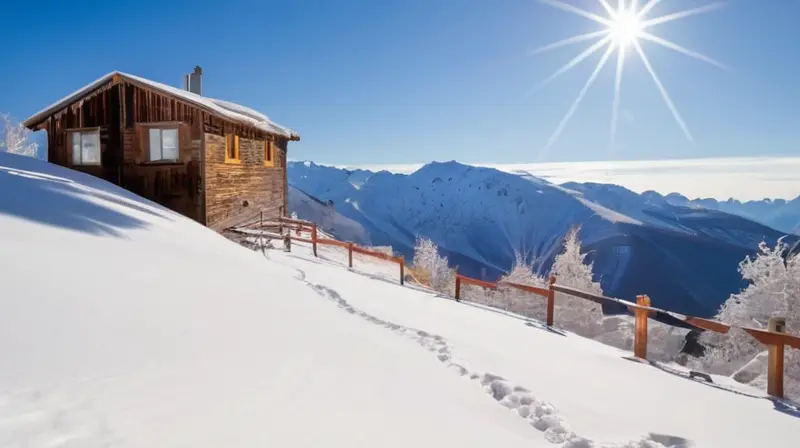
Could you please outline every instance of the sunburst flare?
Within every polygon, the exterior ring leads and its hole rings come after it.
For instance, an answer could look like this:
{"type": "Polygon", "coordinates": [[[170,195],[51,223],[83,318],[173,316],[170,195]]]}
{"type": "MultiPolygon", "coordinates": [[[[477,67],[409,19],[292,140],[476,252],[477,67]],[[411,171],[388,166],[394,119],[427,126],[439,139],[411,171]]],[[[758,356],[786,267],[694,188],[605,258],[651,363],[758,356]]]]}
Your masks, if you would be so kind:
{"type": "Polygon", "coordinates": [[[605,50],[601,59],[542,150],[540,158],[554,145],[609,58],[616,52],[616,69],[610,131],[610,144],[613,148],[618,126],[622,79],[627,51],[633,49],[640,58],[676,122],[689,141],[693,141],[690,131],[650,62],[640,42],[644,40],[720,68],[726,68],[723,64],[709,57],[658,36],[647,30],[655,26],[717,9],[722,6],[722,2],[715,3],[651,18],[647,17],[648,13],[663,0],[651,0],[639,7],[637,0],[616,0],[616,8],[607,0],[596,0],[608,16],[603,16],[559,0],[537,0],[540,2],[593,21],[602,26],[601,30],[569,37],[536,49],[535,54],[593,39],[597,41],[546,78],[541,84],[546,84],[577,65],[598,51],[605,50]]]}

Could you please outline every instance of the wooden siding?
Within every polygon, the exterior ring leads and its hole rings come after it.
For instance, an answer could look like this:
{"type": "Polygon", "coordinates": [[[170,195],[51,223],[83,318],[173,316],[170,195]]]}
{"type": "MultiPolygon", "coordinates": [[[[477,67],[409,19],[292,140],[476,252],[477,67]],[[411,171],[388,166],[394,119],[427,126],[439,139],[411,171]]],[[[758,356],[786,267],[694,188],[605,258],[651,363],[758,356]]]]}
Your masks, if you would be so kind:
{"type": "Polygon", "coordinates": [[[205,192],[206,223],[209,227],[219,230],[247,219],[258,216],[263,210],[265,217],[275,217],[286,214],[286,151],[287,143],[285,139],[278,139],[275,143],[275,166],[271,167],[264,167],[264,140],[257,140],[239,137],[240,164],[225,163],[225,137],[221,135],[205,133],[205,192]]]}
{"type": "Polygon", "coordinates": [[[48,158],[50,162],[92,174],[112,182],[213,228],[220,229],[233,219],[249,214],[257,215],[262,211],[270,217],[287,214],[286,139],[274,136],[252,126],[230,122],[174,97],[153,91],[138,83],[124,79],[114,78],[35,126],[48,132],[48,158]],[[101,166],[73,166],[67,130],[99,128],[101,149],[101,166]],[[179,131],[179,160],[168,162],[149,162],[148,127],[177,127],[179,131]],[[234,134],[240,137],[241,164],[224,164],[224,134],[234,134]],[[274,167],[264,167],[264,141],[274,139],[274,167]]]}
{"type": "Polygon", "coordinates": [[[191,127],[185,123],[170,125],[136,124],[130,129],[125,129],[123,154],[125,162],[122,187],[202,223],[203,219],[202,209],[203,197],[201,185],[202,160],[201,141],[191,139],[191,127]],[[174,162],[149,162],[149,148],[148,133],[150,128],[163,128],[166,127],[178,127],[179,159],[174,162]]]}
{"type": "Polygon", "coordinates": [[[124,95],[123,141],[122,154],[123,165],[121,186],[137,194],[167,207],[179,213],[203,223],[202,156],[202,112],[195,107],[171,97],[159,94],[129,83],[123,83],[124,95]],[[149,157],[149,132],[150,128],[178,128],[178,160],[170,162],[150,162],[149,157]]]}
{"type": "Polygon", "coordinates": [[[51,116],[38,127],[46,130],[48,139],[48,161],[96,176],[117,183],[119,179],[120,160],[118,156],[122,142],[119,123],[121,111],[120,89],[118,85],[108,84],[99,88],[82,99],[72,104],[51,116]],[[69,135],[69,130],[97,128],[100,136],[101,166],[91,166],[73,165],[69,135]]]}

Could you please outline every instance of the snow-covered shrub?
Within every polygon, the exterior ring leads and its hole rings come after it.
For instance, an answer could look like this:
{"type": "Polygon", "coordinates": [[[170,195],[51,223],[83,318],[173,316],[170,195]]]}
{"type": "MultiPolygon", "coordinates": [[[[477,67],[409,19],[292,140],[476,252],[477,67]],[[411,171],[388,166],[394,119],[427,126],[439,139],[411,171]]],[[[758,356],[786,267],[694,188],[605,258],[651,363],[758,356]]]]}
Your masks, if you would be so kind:
{"type": "Polygon", "coordinates": [[[546,317],[546,298],[508,286],[502,284],[511,283],[547,288],[547,283],[545,279],[535,274],[532,263],[519,252],[515,252],[515,261],[510,271],[499,280],[497,289],[493,295],[498,306],[511,312],[543,321],[546,317]]]}
{"type": "MultiPolygon", "coordinates": [[[[688,329],[671,326],[652,319],[648,323],[648,343],[647,356],[650,360],[666,362],[674,361],[684,347],[686,336],[689,332],[688,329]]],[[[627,351],[633,351],[635,327],[635,318],[629,314],[604,317],[602,333],[592,339],[627,351]]]]}
{"type": "Polygon", "coordinates": [[[21,123],[14,123],[8,114],[0,115],[0,121],[2,121],[2,129],[0,129],[2,133],[2,138],[0,138],[0,150],[10,153],[32,157],[36,157],[38,149],[38,144],[34,142],[30,142],[29,137],[32,132],[21,123]]]}
{"type": "MultiPolygon", "coordinates": [[[[787,333],[800,334],[800,257],[795,255],[785,260],[786,244],[780,239],[774,249],[763,243],[759,244],[759,252],[755,258],[746,257],[740,264],[740,271],[744,280],[750,283],[744,290],[731,296],[721,307],[716,319],[734,325],[766,330],[770,317],[786,317],[787,333]]],[[[700,337],[700,342],[707,347],[704,357],[700,360],[703,366],[713,373],[730,375],[742,370],[747,365],[748,375],[739,375],[740,378],[752,377],[752,369],[757,368],[762,370],[758,378],[752,381],[763,382],[766,372],[763,365],[750,362],[766,349],[745,331],[733,328],[725,335],[707,331],[700,337]]],[[[800,400],[800,350],[787,349],[785,363],[785,389],[787,396],[800,400]]]]}
{"type": "Polygon", "coordinates": [[[418,279],[423,282],[428,284],[432,289],[452,295],[455,271],[449,268],[447,258],[440,255],[438,251],[438,247],[430,239],[422,237],[418,237],[415,246],[413,263],[411,267],[418,279]]]}
{"type": "MultiPolygon", "coordinates": [[[[600,295],[604,294],[598,282],[593,281],[592,264],[585,264],[585,254],[581,254],[581,245],[578,238],[579,228],[572,228],[565,237],[563,252],[557,256],[552,267],[551,274],[557,276],[557,284],[577,289],[586,292],[600,295]]],[[[603,331],[603,317],[601,305],[588,300],[561,293],[557,293],[555,297],[554,325],[587,337],[595,337],[603,331]]]]}

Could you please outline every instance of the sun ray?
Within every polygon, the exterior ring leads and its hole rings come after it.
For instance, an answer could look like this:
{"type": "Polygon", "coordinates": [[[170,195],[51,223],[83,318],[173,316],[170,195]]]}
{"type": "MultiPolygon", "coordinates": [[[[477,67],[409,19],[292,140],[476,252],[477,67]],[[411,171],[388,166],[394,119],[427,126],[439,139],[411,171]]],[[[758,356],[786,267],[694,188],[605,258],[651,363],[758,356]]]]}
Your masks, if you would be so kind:
{"type": "Polygon", "coordinates": [[[613,150],[616,134],[619,114],[619,109],[621,85],[621,80],[623,71],[625,55],[625,51],[617,51],[617,62],[613,102],[612,107],[611,135],[610,144],[613,150]]]}
{"type": "Polygon", "coordinates": [[[550,76],[540,83],[539,86],[540,87],[550,82],[565,72],[572,68],[597,51],[604,45],[610,42],[611,38],[609,37],[605,37],[594,44],[560,68],[550,76]]]}
{"type": "Polygon", "coordinates": [[[663,15],[659,17],[646,17],[664,0],[596,0],[601,6],[606,17],[572,5],[563,0],[538,0],[539,2],[583,17],[606,26],[605,30],[576,35],[542,47],[533,52],[538,53],[596,38],[600,39],[560,68],[539,84],[539,88],[571,69],[606,45],[603,56],[581,91],[540,152],[540,157],[552,147],[558,139],[590,88],[595,82],[599,73],[614,51],[617,51],[617,56],[612,107],[610,137],[610,147],[613,151],[620,125],[621,97],[622,80],[625,64],[630,57],[625,56],[631,46],[636,49],[661,96],[679,126],[689,141],[694,141],[689,129],[645,53],[642,41],[647,40],[673,51],[723,69],[729,69],[725,65],[705,55],[682,46],[645,30],[647,28],[718,9],[725,4],[725,0],[718,0],[714,3],[663,15]]]}
{"type": "MultiPolygon", "coordinates": [[[[615,11],[607,1],[608,0],[598,0],[598,1],[607,12],[612,19],[616,17],[617,11],[615,11]]],[[[622,1],[620,0],[618,4],[622,4],[622,1]]]]}
{"type": "Polygon", "coordinates": [[[642,22],[642,28],[645,28],[691,16],[707,12],[718,9],[724,5],[723,1],[700,7],[682,11],[647,20],[642,22]]]}
{"type": "Polygon", "coordinates": [[[609,30],[605,29],[597,31],[578,35],[563,39],[536,49],[533,54],[543,53],[560,47],[588,40],[607,35],[609,34],[609,30]]]}
{"type": "Polygon", "coordinates": [[[609,43],[608,47],[576,99],[571,106],[567,113],[562,119],[554,132],[548,140],[545,146],[540,153],[540,158],[546,154],[558,138],[569,120],[575,112],[578,106],[585,96],[587,92],[596,79],[599,73],[609,58],[614,49],[613,45],[609,43]]]}
{"type": "Polygon", "coordinates": [[[649,0],[642,8],[642,9],[638,11],[637,16],[638,18],[642,18],[654,7],[663,0],[649,0]]]}
{"type": "Polygon", "coordinates": [[[646,32],[641,32],[639,37],[653,42],[683,54],[726,70],[728,69],[728,67],[717,61],[700,53],[688,49],[663,38],[651,34],[646,32]]]}
{"type": "Polygon", "coordinates": [[[613,25],[613,21],[611,20],[577,7],[563,2],[559,0],[538,0],[538,1],[563,10],[586,18],[607,26],[613,25]]]}
{"type": "Polygon", "coordinates": [[[685,123],[660,80],[651,65],[646,55],[638,41],[634,41],[634,45],[646,68],[653,80],[671,112],[688,139],[693,142],[693,139],[685,123]]]}

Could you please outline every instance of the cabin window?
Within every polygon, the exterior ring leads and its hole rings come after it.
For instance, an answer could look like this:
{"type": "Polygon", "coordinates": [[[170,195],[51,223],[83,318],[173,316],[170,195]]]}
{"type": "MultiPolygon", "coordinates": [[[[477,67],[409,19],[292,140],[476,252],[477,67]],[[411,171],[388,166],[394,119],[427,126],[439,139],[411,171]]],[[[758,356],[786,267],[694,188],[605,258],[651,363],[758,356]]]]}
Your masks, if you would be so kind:
{"type": "Polygon", "coordinates": [[[175,161],[179,159],[178,136],[178,132],[177,128],[167,129],[150,128],[149,131],[149,145],[150,161],[175,161]]]}
{"type": "Polygon", "coordinates": [[[97,129],[92,131],[79,131],[71,132],[72,156],[72,161],[73,165],[101,165],[101,154],[99,132],[97,129]]]}
{"type": "Polygon", "coordinates": [[[225,163],[240,163],[239,140],[239,136],[228,134],[225,141],[225,163]]]}
{"type": "Polygon", "coordinates": [[[274,142],[270,140],[266,140],[264,148],[264,166],[270,167],[274,167],[274,142]]]}

